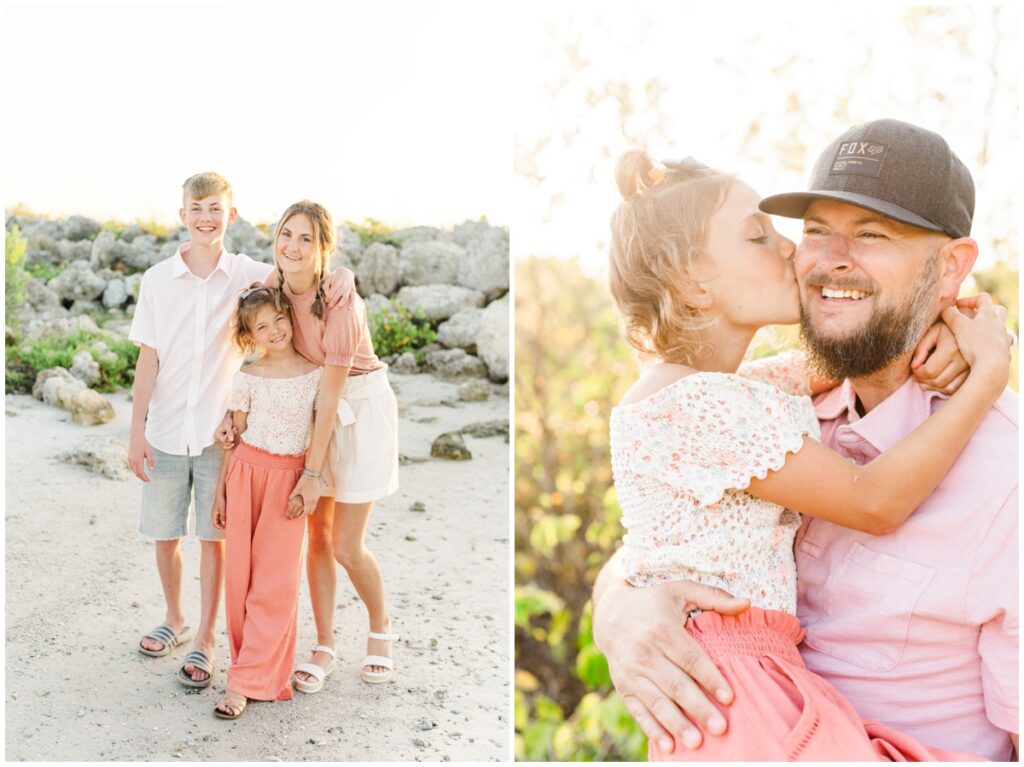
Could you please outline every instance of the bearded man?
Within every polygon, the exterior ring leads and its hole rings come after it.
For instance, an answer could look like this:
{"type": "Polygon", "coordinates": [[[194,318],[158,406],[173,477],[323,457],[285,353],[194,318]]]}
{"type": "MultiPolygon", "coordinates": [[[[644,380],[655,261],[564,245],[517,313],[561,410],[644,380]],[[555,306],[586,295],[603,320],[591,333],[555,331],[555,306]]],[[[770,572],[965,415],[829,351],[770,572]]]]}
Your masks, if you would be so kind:
{"type": "MultiPolygon", "coordinates": [[[[939,487],[898,530],[876,537],[817,519],[805,519],[795,544],[798,573],[798,616],[807,636],[799,649],[807,666],[841,691],[864,718],[885,724],[932,746],[1003,761],[1012,758],[1017,747],[1018,630],[1017,513],[1018,423],[1016,394],[1008,389],[993,407],[939,487]]],[[[975,191],[970,174],[939,134],[896,120],[878,120],[849,129],[819,156],[808,191],[765,198],[762,211],[805,220],[794,263],[802,301],[801,332],[813,367],[842,384],[814,400],[823,442],[857,464],[865,464],[906,435],[943,404],[945,396],[921,388],[910,376],[914,347],[954,296],[976,260],[978,246],[970,236],[975,191]]],[[[616,557],[602,570],[594,590],[594,634],[625,704],[651,739],[675,738],[689,748],[724,732],[725,723],[709,697],[726,706],[733,697],[726,680],[683,626],[690,610],[708,609],[734,615],[747,604],[711,587],[685,581],[638,589],[626,584],[616,557]]]]}

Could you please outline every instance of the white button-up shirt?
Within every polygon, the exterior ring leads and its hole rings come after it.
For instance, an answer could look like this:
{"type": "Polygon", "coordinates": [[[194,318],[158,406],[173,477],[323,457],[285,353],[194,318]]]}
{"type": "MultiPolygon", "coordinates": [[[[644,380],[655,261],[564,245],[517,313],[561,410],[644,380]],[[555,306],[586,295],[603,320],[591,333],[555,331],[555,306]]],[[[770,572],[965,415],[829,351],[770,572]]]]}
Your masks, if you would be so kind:
{"type": "Polygon", "coordinates": [[[183,260],[179,249],[177,253],[147,270],[143,276],[129,337],[137,345],[151,346],[157,353],[159,368],[149,407],[145,432],[146,439],[156,450],[175,455],[197,455],[214,442],[214,433],[226,410],[233,375],[240,368],[243,356],[231,340],[230,323],[240,292],[256,281],[263,282],[272,270],[270,265],[254,261],[244,254],[232,254],[222,250],[215,269],[203,280],[193,274],[183,260]]]}

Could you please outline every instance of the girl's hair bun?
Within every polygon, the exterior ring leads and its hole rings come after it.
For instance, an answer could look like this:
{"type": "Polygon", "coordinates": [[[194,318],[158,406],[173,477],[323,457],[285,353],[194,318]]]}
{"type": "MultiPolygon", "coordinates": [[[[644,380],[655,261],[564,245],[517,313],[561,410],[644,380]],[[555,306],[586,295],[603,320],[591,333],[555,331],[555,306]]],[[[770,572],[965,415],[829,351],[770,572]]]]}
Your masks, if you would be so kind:
{"type": "Polygon", "coordinates": [[[615,177],[618,188],[624,199],[628,199],[634,195],[661,183],[665,176],[665,171],[657,167],[646,151],[639,149],[629,149],[619,159],[616,166],[615,177]]]}

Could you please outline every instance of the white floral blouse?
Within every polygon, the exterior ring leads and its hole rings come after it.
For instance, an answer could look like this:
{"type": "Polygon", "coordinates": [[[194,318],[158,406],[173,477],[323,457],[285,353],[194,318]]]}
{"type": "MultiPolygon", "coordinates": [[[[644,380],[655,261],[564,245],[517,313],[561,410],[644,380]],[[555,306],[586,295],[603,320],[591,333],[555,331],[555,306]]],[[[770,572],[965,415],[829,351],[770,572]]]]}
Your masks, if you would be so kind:
{"type": "Polygon", "coordinates": [[[254,447],[279,455],[295,455],[303,453],[308,447],[313,421],[313,409],[323,369],[318,367],[306,374],[287,378],[272,378],[248,374],[240,370],[234,376],[229,409],[248,412],[244,441],[254,447]]]}
{"type": "Polygon", "coordinates": [[[745,492],[752,477],[764,478],[769,470],[782,468],[788,453],[800,450],[804,435],[819,439],[819,428],[808,392],[808,379],[800,355],[788,354],[744,366],[740,374],[696,373],[680,379],[640,401],[614,408],[611,415],[611,454],[615,485],[627,533],[624,539],[623,562],[629,582],[640,587],[665,581],[690,580],[725,589],[736,596],[749,598],[754,606],[796,614],[796,573],[792,542],[801,521],[798,514],[745,492]],[[785,386],[796,395],[780,391],[763,380],[785,386]]]}

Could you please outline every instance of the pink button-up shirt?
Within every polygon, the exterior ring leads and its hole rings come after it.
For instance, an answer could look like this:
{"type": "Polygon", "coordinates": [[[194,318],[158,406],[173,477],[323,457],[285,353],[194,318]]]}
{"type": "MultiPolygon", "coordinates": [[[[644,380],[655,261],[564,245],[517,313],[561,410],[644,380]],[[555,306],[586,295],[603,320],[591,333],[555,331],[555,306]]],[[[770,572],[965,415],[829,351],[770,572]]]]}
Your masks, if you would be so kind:
{"type": "MultiPolygon", "coordinates": [[[[1018,732],[1018,444],[1017,395],[1008,389],[996,403],[942,483],[897,531],[878,537],[807,517],[795,542],[798,577],[798,615],[807,635],[801,650],[808,667],[832,683],[852,702],[863,717],[897,728],[926,744],[1000,760],[1011,758],[1012,746],[1007,732],[1018,732]]],[[[858,415],[850,382],[818,398],[814,406],[820,421],[822,443],[862,465],[896,443],[944,403],[944,398],[908,381],[863,418],[858,415]]]]}
{"type": "Polygon", "coordinates": [[[148,442],[157,450],[174,455],[197,455],[214,442],[213,435],[226,410],[233,375],[241,367],[242,355],[232,342],[229,324],[240,293],[253,282],[264,281],[273,268],[269,265],[257,262],[245,255],[221,252],[216,267],[204,280],[191,273],[179,251],[174,255],[152,266],[143,276],[129,338],[137,344],[152,347],[157,353],[159,368],[148,411],[145,434],[148,442]]]}

